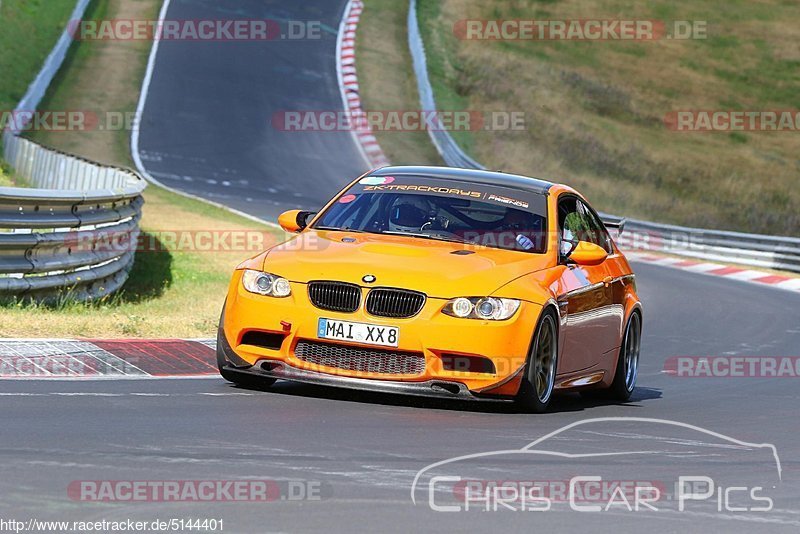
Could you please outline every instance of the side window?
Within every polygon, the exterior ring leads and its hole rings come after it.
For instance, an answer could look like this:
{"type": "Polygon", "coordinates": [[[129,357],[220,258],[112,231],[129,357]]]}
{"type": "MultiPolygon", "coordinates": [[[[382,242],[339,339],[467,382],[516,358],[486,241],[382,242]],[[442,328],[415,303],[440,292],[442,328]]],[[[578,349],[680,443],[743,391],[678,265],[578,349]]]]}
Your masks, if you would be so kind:
{"type": "Polygon", "coordinates": [[[565,197],[559,201],[558,209],[561,253],[565,255],[569,252],[573,245],[579,241],[587,241],[598,245],[609,253],[613,251],[610,242],[610,238],[599,221],[583,202],[574,197],[565,197]]]}
{"type": "Polygon", "coordinates": [[[558,208],[560,253],[564,255],[568,254],[574,245],[581,239],[582,229],[585,226],[580,213],[578,212],[577,201],[574,197],[566,197],[559,200],[558,208]]]}
{"type": "Polygon", "coordinates": [[[610,237],[602,224],[595,214],[583,203],[579,202],[580,205],[584,211],[589,228],[589,241],[601,247],[610,254],[613,253],[613,249],[610,237]]]}

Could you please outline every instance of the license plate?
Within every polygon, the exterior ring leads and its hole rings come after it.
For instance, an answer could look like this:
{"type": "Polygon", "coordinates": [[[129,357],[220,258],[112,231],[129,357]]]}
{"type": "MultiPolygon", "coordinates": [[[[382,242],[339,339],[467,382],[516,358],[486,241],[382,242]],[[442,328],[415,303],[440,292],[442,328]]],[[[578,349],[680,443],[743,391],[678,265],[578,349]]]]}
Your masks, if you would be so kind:
{"type": "Polygon", "coordinates": [[[342,321],[323,318],[320,318],[318,322],[318,338],[330,339],[355,342],[374,345],[397,347],[399,339],[399,328],[395,327],[375,325],[342,321]]]}

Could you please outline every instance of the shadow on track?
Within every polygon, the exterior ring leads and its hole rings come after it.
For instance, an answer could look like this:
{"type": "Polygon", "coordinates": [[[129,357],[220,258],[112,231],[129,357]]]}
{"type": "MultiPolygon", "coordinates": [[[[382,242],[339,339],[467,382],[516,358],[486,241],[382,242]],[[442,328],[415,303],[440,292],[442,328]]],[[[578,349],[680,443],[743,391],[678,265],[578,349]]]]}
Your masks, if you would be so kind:
{"type": "MultiPolygon", "coordinates": [[[[469,401],[419,397],[397,394],[390,394],[351,390],[348,389],[279,381],[274,386],[259,388],[238,386],[229,383],[229,387],[282,395],[317,399],[401,407],[480,413],[523,414],[513,402],[469,401]]],[[[662,390],[653,388],[637,387],[629,402],[618,402],[601,398],[587,398],[575,393],[564,393],[554,397],[547,413],[543,415],[582,411],[596,407],[614,405],[629,407],[641,407],[641,402],[662,398],[662,390]]]]}

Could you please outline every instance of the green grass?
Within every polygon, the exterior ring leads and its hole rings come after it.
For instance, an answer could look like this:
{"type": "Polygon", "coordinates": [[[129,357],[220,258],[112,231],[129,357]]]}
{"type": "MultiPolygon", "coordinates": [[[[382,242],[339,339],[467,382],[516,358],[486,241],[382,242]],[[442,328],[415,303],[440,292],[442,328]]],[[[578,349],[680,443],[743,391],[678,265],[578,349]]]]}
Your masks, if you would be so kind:
{"type": "MultiPolygon", "coordinates": [[[[69,50],[62,67],[53,80],[40,105],[41,109],[63,110],[67,109],[88,111],[102,117],[105,112],[134,113],[138,103],[139,88],[146,68],[146,62],[152,43],[146,40],[138,41],[87,41],[74,43],[69,50]]],[[[28,134],[31,139],[47,146],[52,146],[69,153],[79,153],[86,158],[103,163],[132,167],[133,162],[129,152],[130,131],[123,129],[108,131],[98,129],[93,131],[68,132],[35,131],[28,134]]],[[[115,19],[122,9],[129,11],[129,18],[140,19],[153,19],[157,17],[161,2],[152,0],[142,0],[125,4],[123,0],[91,0],[84,18],[90,20],[115,19]]]]}
{"type": "Polygon", "coordinates": [[[15,185],[11,177],[7,175],[4,169],[0,166],[0,186],[10,187],[14,187],[15,185]]]}
{"type": "Polygon", "coordinates": [[[527,132],[460,131],[455,138],[467,152],[488,167],[532,175],[574,186],[589,196],[598,209],[633,217],[696,226],[785,235],[800,235],[800,190],[796,188],[800,159],[796,132],[761,132],[679,133],[666,129],[663,118],[676,110],[800,110],[800,27],[800,3],[787,1],[669,0],[635,3],[624,0],[499,0],[489,3],[478,0],[418,0],[418,15],[425,44],[430,76],[439,108],[484,111],[523,111],[527,118],[527,132]],[[462,41],[453,34],[453,24],[460,19],[661,19],[668,24],[674,20],[708,21],[707,40],[665,40],[656,42],[496,41],[462,41]]]}
{"type": "MultiPolygon", "coordinates": [[[[417,110],[420,106],[415,77],[408,74],[413,71],[408,45],[406,23],[408,4],[398,0],[367,0],[358,28],[356,43],[357,68],[363,109],[371,111],[392,110],[417,110]]],[[[441,164],[441,160],[432,144],[426,131],[412,132],[376,131],[375,134],[383,150],[393,164],[441,164]]]]}
{"type": "MultiPolygon", "coordinates": [[[[121,291],[101,301],[87,304],[70,301],[67,296],[47,305],[21,301],[5,301],[0,309],[0,337],[191,337],[213,337],[230,276],[236,264],[258,252],[248,250],[203,252],[190,250],[138,251],[130,277],[121,291]]],[[[99,114],[109,111],[126,111],[135,109],[150,48],[149,42],[87,42],[73,43],[65,63],[47,93],[42,109],[76,109],[91,110],[99,114]]],[[[263,232],[271,243],[285,237],[281,231],[233,214],[226,210],[149,185],[146,190],[141,229],[146,239],[157,238],[165,232],[224,230],[263,232]]],[[[111,132],[35,132],[33,139],[55,148],[118,166],[131,166],[128,131],[111,132]]],[[[161,0],[94,0],[89,7],[89,16],[122,19],[151,18],[156,17],[161,0]]]]}
{"type": "MultiPolygon", "coordinates": [[[[58,40],[75,6],[75,0],[3,0],[0,4],[0,112],[13,110],[25,94],[29,85],[35,78],[54,45],[58,40]]],[[[7,172],[0,171],[0,185],[16,186],[7,172]]],[[[0,158],[0,166],[4,165],[0,158]]]]}
{"type": "MultiPolygon", "coordinates": [[[[69,300],[68,295],[48,304],[39,304],[24,300],[5,300],[0,308],[0,337],[145,337],[149,338],[194,337],[213,337],[216,325],[231,274],[236,265],[257,252],[243,250],[206,252],[171,248],[162,243],[153,250],[145,249],[137,253],[133,269],[122,291],[94,303],[79,303],[69,300]]],[[[141,226],[146,243],[153,239],[160,244],[159,237],[168,231],[187,231],[226,230],[263,232],[272,243],[283,239],[284,233],[271,227],[258,224],[215,207],[183,197],[151,185],[146,191],[144,213],[141,226]]]]}
{"type": "MultiPolygon", "coordinates": [[[[480,75],[478,70],[473,74],[473,69],[462,61],[457,53],[458,42],[452,36],[452,25],[445,24],[442,20],[441,6],[438,1],[420,0],[417,4],[417,15],[420,27],[420,32],[425,46],[428,71],[439,111],[455,111],[470,110],[470,102],[468,96],[472,89],[475,78],[480,75]]],[[[468,132],[455,131],[450,133],[466,152],[472,152],[473,138],[468,132]]]]}
{"type": "Polygon", "coordinates": [[[76,4],[75,0],[4,0],[0,5],[0,110],[12,110],[23,96],[63,31],[76,4]]]}

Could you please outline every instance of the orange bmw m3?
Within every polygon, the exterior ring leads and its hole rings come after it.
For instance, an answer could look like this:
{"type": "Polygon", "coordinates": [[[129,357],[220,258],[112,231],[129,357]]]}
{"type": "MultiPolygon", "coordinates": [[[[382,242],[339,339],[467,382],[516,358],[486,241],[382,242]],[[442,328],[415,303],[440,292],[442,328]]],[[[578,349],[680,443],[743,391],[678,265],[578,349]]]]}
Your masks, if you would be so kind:
{"type": "Polygon", "coordinates": [[[231,281],[218,332],[217,357],[221,376],[234,383],[270,385],[279,379],[373,391],[470,400],[515,400],[524,411],[545,412],[554,392],[574,390],[626,400],[636,387],[643,313],[632,270],[595,211],[579,193],[566,186],[506,173],[435,167],[385,167],[358,177],[316,213],[294,210],[281,214],[279,221],[284,230],[297,235],[238,266],[231,281]]]}

